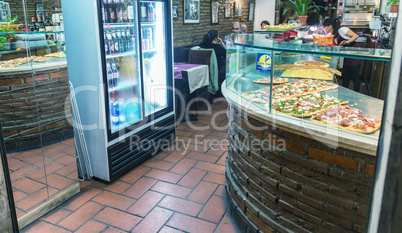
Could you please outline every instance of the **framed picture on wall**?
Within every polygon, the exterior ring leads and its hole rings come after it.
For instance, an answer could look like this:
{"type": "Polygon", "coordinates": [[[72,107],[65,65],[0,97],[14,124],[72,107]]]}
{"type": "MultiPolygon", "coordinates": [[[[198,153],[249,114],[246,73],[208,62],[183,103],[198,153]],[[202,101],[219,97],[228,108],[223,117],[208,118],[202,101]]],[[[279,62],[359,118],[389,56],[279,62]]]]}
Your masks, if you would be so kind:
{"type": "Polygon", "coordinates": [[[177,19],[178,17],[178,6],[177,5],[173,5],[172,8],[172,15],[173,19],[177,19]]]}
{"type": "Polygon", "coordinates": [[[198,0],[184,0],[184,23],[199,23],[200,3],[200,1],[198,0]]]}
{"type": "Polygon", "coordinates": [[[253,21],[254,15],[254,3],[250,3],[249,12],[249,16],[248,21],[253,21]]]}
{"type": "Polygon", "coordinates": [[[235,5],[235,16],[241,17],[242,15],[242,2],[236,2],[235,5]]]}
{"type": "Polygon", "coordinates": [[[230,18],[231,16],[231,8],[228,6],[226,6],[225,9],[225,18],[230,18]]]}
{"type": "Polygon", "coordinates": [[[6,18],[9,17],[10,19],[11,15],[9,5],[9,3],[7,2],[2,2],[1,0],[0,5],[0,22],[7,22],[6,18]]]}
{"type": "Polygon", "coordinates": [[[216,1],[212,1],[211,4],[211,24],[218,24],[219,22],[219,3],[216,1]]]}

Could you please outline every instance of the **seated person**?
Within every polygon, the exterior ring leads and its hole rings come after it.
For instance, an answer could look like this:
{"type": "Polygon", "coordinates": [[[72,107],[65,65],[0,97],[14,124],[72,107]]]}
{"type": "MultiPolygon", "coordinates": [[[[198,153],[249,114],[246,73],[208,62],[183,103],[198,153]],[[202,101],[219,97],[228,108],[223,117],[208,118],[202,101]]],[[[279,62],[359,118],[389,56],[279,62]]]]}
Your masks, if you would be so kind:
{"type": "Polygon", "coordinates": [[[232,31],[225,36],[226,37],[231,35],[232,34],[242,33],[241,31],[241,27],[239,22],[233,22],[232,27],[232,31]]]}
{"type": "Polygon", "coordinates": [[[213,48],[217,59],[218,67],[218,75],[224,75],[226,72],[226,47],[224,43],[220,37],[219,39],[219,35],[217,30],[211,30],[207,33],[209,34],[204,35],[203,41],[199,46],[202,48],[213,48]]]}
{"type": "Polygon", "coordinates": [[[265,28],[265,26],[269,26],[271,24],[266,20],[265,20],[261,22],[261,30],[264,30],[265,28]]]}
{"type": "Polygon", "coordinates": [[[240,26],[241,30],[241,33],[246,34],[247,34],[247,25],[244,23],[243,22],[240,26]]]}

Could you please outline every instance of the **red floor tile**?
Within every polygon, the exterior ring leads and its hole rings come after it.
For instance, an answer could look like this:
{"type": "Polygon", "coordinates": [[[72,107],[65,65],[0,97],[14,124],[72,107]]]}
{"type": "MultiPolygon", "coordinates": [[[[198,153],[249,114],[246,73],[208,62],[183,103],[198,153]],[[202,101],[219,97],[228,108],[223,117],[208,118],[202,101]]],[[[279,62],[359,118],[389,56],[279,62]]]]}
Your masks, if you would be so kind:
{"type": "Polygon", "coordinates": [[[61,143],[57,143],[59,144],[54,144],[54,146],[53,147],[49,149],[45,149],[43,153],[45,157],[49,157],[48,156],[58,152],[62,151],[67,148],[71,148],[72,147],[61,143]]]}
{"type": "Polygon", "coordinates": [[[203,204],[205,204],[211,196],[215,191],[218,186],[217,184],[201,181],[199,184],[193,191],[189,196],[187,199],[193,201],[203,204]]]}
{"type": "Polygon", "coordinates": [[[14,158],[9,158],[7,159],[9,170],[13,172],[14,172],[24,167],[29,165],[29,163],[26,163],[22,161],[18,160],[14,158]]]}
{"type": "Polygon", "coordinates": [[[219,222],[226,211],[227,207],[225,200],[223,197],[221,197],[213,195],[207,203],[201,212],[198,217],[215,223],[219,223],[219,222]]]}
{"type": "Polygon", "coordinates": [[[183,175],[187,173],[194,165],[196,162],[195,160],[191,159],[183,158],[180,162],[175,165],[170,171],[171,172],[183,175]]]}
{"type": "Polygon", "coordinates": [[[171,216],[173,212],[168,210],[156,207],[156,208],[151,211],[134,229],[132,232],[135,233],[155,233],[159,231],[171,216]]]}
{"type": "Polygon", "coordinates": [[[12,183],[13,188],[14,188],[26,193],[31,194],[45,187],[45,184],[41,183],[25,177],[22,178],[17,180],[12,183]]]}
{"type": "Polygon", "coordinates": [[[184,143],[184,144],[180,146],[180,149],[187,152],[189,151],[193,151],[203,153],[207,152],[210,148],[206,147],[206,145],[196,144],[188,143],[184,143]]]}
{"type": "Polygon", "coordinates": [[[199,169],[216,173],[221,174],[225,174],[225,167],[223,166],[213,164],[200,161],[194,167],[199,169]]]}
{"type": "Polygon", "coordinates": [[[10,178],[12,182],[16,182],[15,181],[20,179],[26,176],[29,177],[30,177],[30,173],[31,174],[38,170],[38,168],[34,166],[30,165],[28,165],[24,167],[17,170],[13,172],[10,172],[10,178]]]}
{"type": "Polygon", "coordinates": [[[157,180],[145,177],[144,177],[139,180],[123,193],[123,195],[124,195],[137,199],[139,198],[154,185],[157,181],[157,180]]]}
{"type": "Polygon", "coordinates": [[[75,233],[97,233],[101,232],[109,226],[105,224],[97,221],[91,220],[89,220],[89,221],[79,228],[75,233]]]}
{"type": "Polygon", "coordinates": [[[229,212],[226,212],[226,213],[219,224],[214,233],[224,233],[239,232],[239,231],[235,225],[232,219],[229,215],[229,212]]]}
{"type": "MultiPolygon", "coordinates": [[[[77,165],[76,163],[72,163],[54,172],[56,173],[63,176],[66,176],[77,170],[77,165]]],[[[69,156],[64,156],[67,157],[69,156]]]]}
{"type": "Polygon", "coordinates": [[[158,206],[163,207],[170,210],[193,216],[195,217],[200,212],[203,207],[203,205],[189,201],[179,198],[168,196],[166,196],[158,205],[158,206]]]}
{"type": "Polygon", "coordinates": [[[20,191],[14,189],[13,192],[14,203],[15,202],[17,202],[22,199],[28,196],[29,194],[24,193],[20,191]]]}
{"type": "Polygon", "coordinates": [[[56,224],[68,216],[73,212],[68,210],[67,210],[63,208],[57,208],[52,211],[48,213],[41,218],[42,219],[49,222],[53,224],[56,224]]]}
{"type": "Polygon", "coordinates": [[[150,159],[143,163],[144,166],[146,166],[159,169],[162,170],[168,171],[170,169],[175,165],[172,163],[167,162],[153,159],[150,159]]]}
{"type": "Polygon", "coordinates": [[[188,195],[192,190],[192,189],[164,182],[160,181],[153,187],[152,186],[152,190],[155,191],[166,194],[183,198],[187,197],[188,195]]]}
{"type": "Polygon", "coordinates": [[[191,188],[195,188],[198,184],[203,178],[207,173],[207,172],[196,169],[191,169],[179,182],[178,184],[182,186],[185,186],[191,188]]]}
{"type": "Polygon", "coordinates": [[[187,157],[185,158],[189,158],[194,159],[211,163],[216,163],[214,162],[218,161],[219,157],[202,153],[195,152],[191,152],[185,156],[187,157]]]}
{"type": "Polygon", "coordinates": [[[225,187],[224,185],[220,185],[217,189],[214,194],[220,196],[225,197],[226,193],[225,187]]]}
{"type": "Polygon", "coordinates": [[[135,182],[136,182],[145,174],[150,170],[152,169],[148,167],[145,167],[141,165],[135,168],[120,178],[119,179],[119,180],[127,183],[132,184],[135,182]]]}
{"type": "Polygon", "coordinates": [[[52,224],[41,221],[37,221],[32,224],[28,226],[21,230],[19,231],[22,233],[39,233],[37,232],[44,233],[67,233],[71,232],[60,227],[52,225],[52,224]]]}
{"type": "Polygon", "coordinates": [[[107,190],[112,192],[121,194],[123,192],[127,190],[130,186],[129,184],[117,180],[109,184],[96,181],[92,182],[91,185],[91,186],[98,187],[96,188],[107,190]]]}
{"type": "Polygon", "coordinates": [[[73,197],[67,201],[62,205],[63,207],[69,210],[75,211],[76,210],[81,206],[88,202],[102,191],[103,190],[93,187],[89,186],[81,190],[80,193],[73,197]]]}
{"type": "Polygon", "coordinates": [[[207,233],[211,232],[212,233],[216,227],[216,224],[211,223],[204,220],[199,219],[181,214],[179,213],[175,213],[167,223],[166,225],[188,232],[197,233],[207,233]]]}
{"type": "Polygon", "coordinates": [[[141,221],[141,218],[124,212],[107,207],[104,209],[94,217],[94,219],[107,224],[115,227],[120,228],[126,231],[130,231],[136,225],[141,221]]]}
{"type": "Polygon", "coordinates": [[[14,155],[13,158],[21,160],[25,160],[24,159],[29,157],[33,155],[42,155],[43,150],[41,149],[43,148],[38,148],[40,149],[36,149],[28,151],[27,151],[14,155]]]}
{"type": "Polygon", "coordinates": [[[127,231],[120,230],[116,228],[112,227],[109,227],[104,231],[101,233],[126,233],[127,231]]]}
{"type": "Polygon", "coordinates": [[[153,169],[151,170],[144,176],[148,177],[164,181],[172,183],[176,183],[183,177],[180,175],[176,174],[160,170],[156,169],[153,169]]]}
{"type": "Polygon", "coordinates": [[[63,227],[69,230],[74,231],[95,215],[105,207],[101,205],[93,202],[89,202],[84,205],[75,211],[70,215],[60,222],[58,225],[63,227]]]}
{"type": "Polygon", "coordinates": [[[216,164],[218,165],[225,166],[226,164],[227,150],[220,158],[217,162],[216,164]]]}
{"type": "Polygon", "coordinates": [[[208,181],[219,184],[224,185],[225,185],[225,176],[223,175],[209,172],[204,178],[203,180],[208,181]]]}
{"type": "Polygon", "coordinates": [[[148,212],[156,206],[162,199],[165,195],[163,194],[151,191],[148,191],[137,201],[127,210],[127,212],[144,217],[148,214],[148,212]]]}
{"type": "Polygon", "coordinates": [[[123,211],[129,208],[135,201],[136,200],[119,194],[116,194],[105,190],[92,199],[93,202],[95,202],[112,207],[123,211]]]}
{"type": "Polygon", "coordinates": [[[46,177],[44,177],[41,179],[39,181],[44,183],[52,187],[56,188],[60,190],[64,189],[74,183],[78,183],[78,181],[75,181],[53,173],[49,174],[47,174],[46,177]]]}
{"type": "Polygon", "coordinates": [[[167,162],[176,163],[180,161],[187,153],[188,152],[176,150],[174,151],[164,158],[163,160],[167,162]]]}
{"type": "Polygon", "coordinates": [[[161,233],[183,233],[183,231],[177,230],[167,226],[165,226],[158,232],[161,233]]]}
{"type": "Polygon", "coordinates": [[[71,156],[65,155],[67,156],[63,156],[55,160],[55,162],[66,165],[70,165],[70,164],[74,163],[76,167],[76,158],[75,158],[71,156]]]}

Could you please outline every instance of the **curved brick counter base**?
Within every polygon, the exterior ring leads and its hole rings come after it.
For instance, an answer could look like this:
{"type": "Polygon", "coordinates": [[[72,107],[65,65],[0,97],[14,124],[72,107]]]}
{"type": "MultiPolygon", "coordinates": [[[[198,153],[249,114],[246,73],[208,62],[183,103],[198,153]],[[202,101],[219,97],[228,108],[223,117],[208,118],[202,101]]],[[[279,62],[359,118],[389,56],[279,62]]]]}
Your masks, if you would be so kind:
{"type": "Polygon", "coordinates": [[[268,122],[240,112],[234,107],[230,106],[228,113],[230,124],[229,133],[229,150],[226,167],[226,187],[232,215],[242,232],[365,232],[366,220],[368,209],[375,158],[374,156],[356,152],[339,147],[335,148],[316,141],[290,132],[284,128],[272,125],[268,122]]]}
{"type": "Polygon", "coordinates": [[[8,73],[2,72],[0,75],[0,116],[2,123],[5,140],[6,149],[8,153],[27,150],[56,143],[69,138],[73,137],[73,129],[71,125],[71,106],[69,96],[69,86],[67,69],[67,65],[65,64],[60,67],[43,68],[34,72],[30,69],[23,70],[19,72],[8,73]]]}

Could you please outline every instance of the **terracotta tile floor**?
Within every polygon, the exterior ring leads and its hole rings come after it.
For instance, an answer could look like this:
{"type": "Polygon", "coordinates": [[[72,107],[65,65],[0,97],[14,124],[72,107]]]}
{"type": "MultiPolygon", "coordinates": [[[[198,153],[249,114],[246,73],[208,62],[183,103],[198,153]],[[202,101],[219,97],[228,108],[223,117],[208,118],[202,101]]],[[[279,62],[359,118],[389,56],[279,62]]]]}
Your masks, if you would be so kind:
{"type": "Polygon", "coordinates": [[[77,181],[77,169],[75,156],[74,139],[69,139],[62,142],[58,143],[42,148],[23,152],[7,154],[7,158],[12,185],[17,217],[20,218],[30,211],[46,202],[50,198],[59,194],[78,182],[77,181]]]}
{"type": "Polygon", "coordinates": [[[25,228],[20,232],[42,232],[128,232],[151,233],[195,232],[206,233],[210,232],[223,233],[235,233],[239,232],[234,225],[229,215],[228,208],[224,186],[225,182],[225,160],[227,153],[227,134],[226,101],[219,101],[212,105],[212,110],[210,114],[199,114],[198,121],[180,123],[177,127],[177,145],[168,151],[160,152],[142,164],[110,184],[106,184],[93,180],[80,182],[81,192],[63,204],[25,228]],[[210,124],[213,120],[215,127],[210,124]]]}

